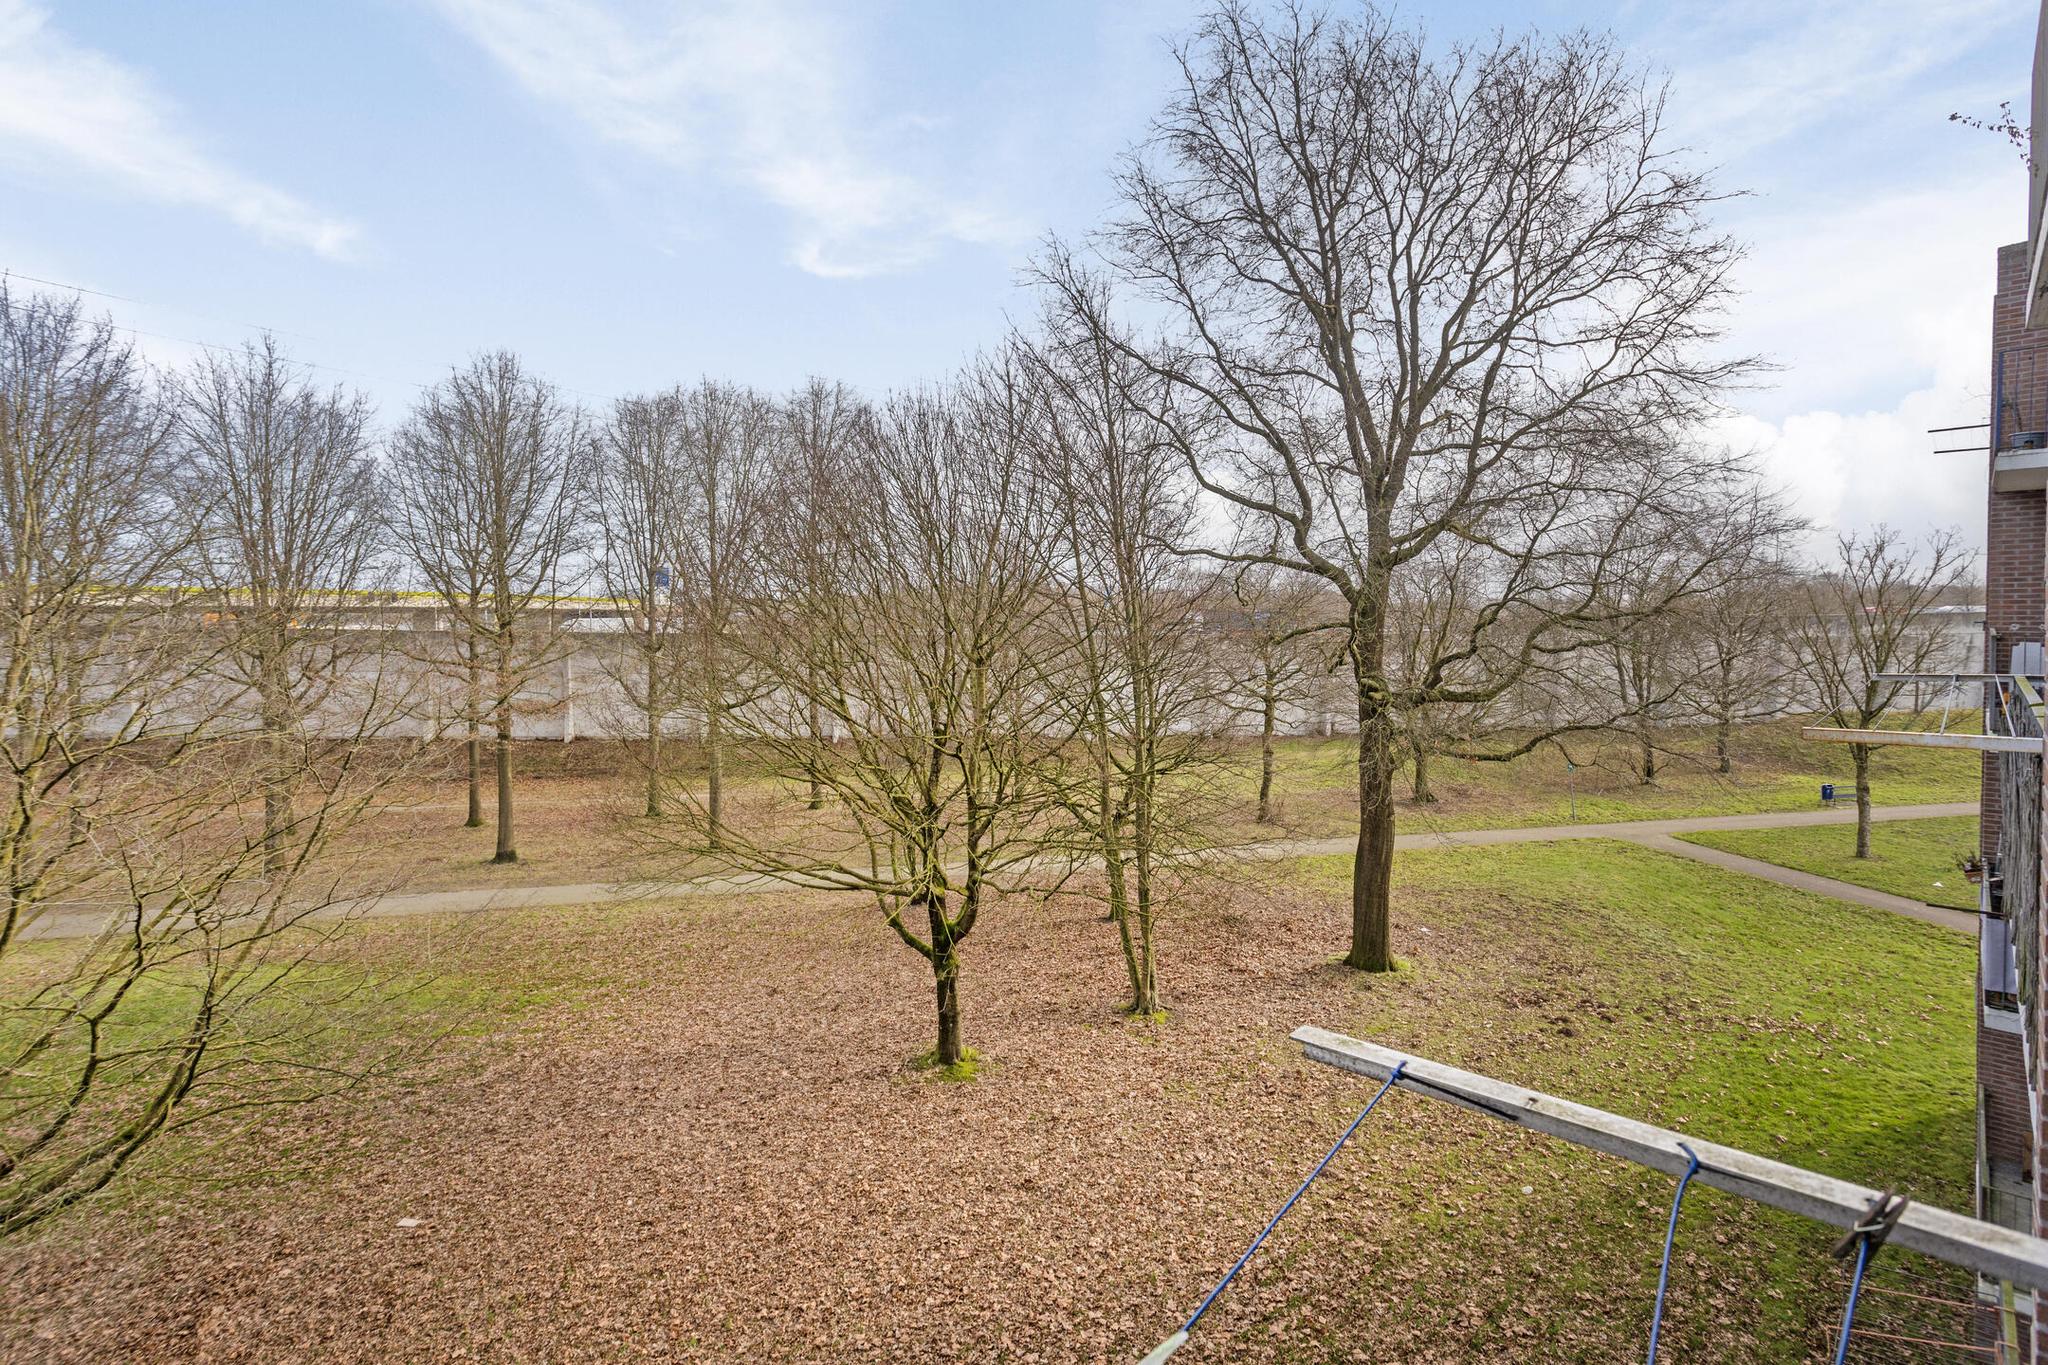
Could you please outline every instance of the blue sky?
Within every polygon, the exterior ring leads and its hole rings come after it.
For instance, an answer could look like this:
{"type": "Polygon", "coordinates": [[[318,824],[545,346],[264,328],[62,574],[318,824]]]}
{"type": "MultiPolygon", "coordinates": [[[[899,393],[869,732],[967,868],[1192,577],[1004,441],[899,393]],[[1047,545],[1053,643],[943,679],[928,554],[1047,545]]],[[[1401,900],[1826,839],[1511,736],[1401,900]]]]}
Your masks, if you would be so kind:
{"type": "MultiPolygon", "coordinates": [[[[874,389],[940,374],[1031,307],[1016,273],[1045,232],[1083,233],[1104,211],[1112,156],[1141,134],[1168,81],[1166,42],[1197,10],[1181,0],[1046,0],[1014,5],[898,0],[362,0],[349,4],[108,0],[0,0],[0,268],[120,296],[94,299],[165,365],[271,327],[302,358],[370,391],[390,421],[450,363],[484,347],[514,347],[564,387],[594,400],[709,374],[780,388],[818,372],[874,389]]],[[[1754,449],[1823,525],[1980,526],[1983,473],[1972,456],[1931,457],[1924,428],[1983,417],[1993,247],[2024,234],[2024,170],[2002,141],[1946,122],[1951,109],[1987,116],[2006,98],[2024,115],[2035,13],[2027,3],[1578,3],[1403,5],[1447,41],[1506,26],[1606,28],[1671,79],[1673,128],[1741,199],[1723,217],[1751,246],[1735,339],[1780,364],[1768,387],[1741,395],[1719,435],[1754,449]]]]}

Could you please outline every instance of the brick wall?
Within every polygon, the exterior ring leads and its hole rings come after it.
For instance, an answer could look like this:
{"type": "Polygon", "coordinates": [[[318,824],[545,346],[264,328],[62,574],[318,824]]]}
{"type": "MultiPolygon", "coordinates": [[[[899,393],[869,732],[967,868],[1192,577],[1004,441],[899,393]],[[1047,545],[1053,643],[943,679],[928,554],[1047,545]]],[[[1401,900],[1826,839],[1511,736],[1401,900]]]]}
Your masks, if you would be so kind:
{"type": "MultiPolygon", "coordinates": [[[[1987,493],[1985,587],[1988,671],[2008,671],[2015,642],[2048,639],[2048,507],[2041,491],[1999,493],[1987,493]]],[[[2022,314],[2027,284],[2028,248],[2023,242],[1998,251],[1992,325],[1991,448],[1994,453],[2019,431],[2048,430],[2048,329],[2025,329],[2022,314]]],[[[1977,1061],[1987,1150],[1994,1159],[2013,1162],[2033,1177],[2048,1133],[2037,1127],[2030,1113],[2019,1037],[1984,1028],[1979,1014],[1977,1061]]],[[[1980,803],[1983,847],[1987,853],[1997,848],[2001,814],[1995,768],[1987,754],[1980,803]]],[[[2034,1068],[2033,1093],[2048,1093],[2048,1049],[2042,1042],[2043,1000],[2025,1001],[2034,1068]]],[[[2035,1179],[2034,1222],[2037,1235],[2048,1223],[2047,1181],[2035,1179]]],[[[2048,939],[2015,947],[2032,954],[2037,965],[2048,964],[2048,939]]],[[[2039,1360],[2044,1323],[2037,1319],[2034,1346],[2039,1360]]],[[[2048,819],[2044,819],[2042,858],[2048,862],[2048,819]]],[[[2048,934],[2048,914],[2036,918],[2048,934]]]]}
{"type": "MultiPolygon", "coordinates": [[[[2013,642],[2044,639],[2044,557],[2047,553],[2048,504],[2040,490],[1987,494],[1985,589],[1986,626],[1992,645],[1986,656],[1987,671],[2008,671],[2013,642]]],[[[2027,247],[2023,242],[1999,249],[1992,321],[1992,393],[1997,396],[1997,411],[1989,413],[1994,444],[2020,430],[2048,430],[2048,329],[2025,329],[2022,312],[2027,281],[2027,247]]],[[[1987,754],[1983,771],[1980,842],[1987,856],[1995,850],[2000,826],[1999,796],[1993,763],[1987,754]]]]}
{"type": "Polygon", "coordinates": [[[1979,1085],[1983,1088],[1984,1124],[1988,1155],[1995,1161],[2013,1165],[2024,1171],[2031,1171],[2033,1158],[2025,1084],[2024,1059],[2019,1034],[1984,1027],[1980,1022],[1977,1037],[1977,1068],[1979,1085]]]}
{"type": "MultiPolygon", "coordinates": [[[[1989,493],[1986,570],[1987,626],[1999,644],[1986,666],[1995,671],[2007,669],[2013,640],[2048,638],[2048,547],[2044,547],[2042,493],[1989,493]]],[[[1993,316],[1994,379],[1991,442],[1994,453],[2014,431],[2048,430],[2048,328],[2027,331],[2020,318],[2027,283],[2028,247],[2020,243],[1998,252],[1998,287],[1993,316]]],[[[2024,1002],[2034,1069],[2034,1094],[2048,1093],[2048,1052],[2043,1033],[2043,969],[2048,957],[2048,915],[2037,915],[2037,941],[2015,947],[2034,956],[2037,998],[2024,1002]]],[[[2026,1098],[1998,1092],[2010,1086],[2006,1062],[1979,1024],[1979,1077],[1984,1096],[1987,1144],[1995,1153],[2004,1139],[1991,1136],[1990,1124],[2003,1119],[2006,1105],[2026,1098]]],[[[2048,1325],[2038,1296],[2032,1359],[2048,1359],[2048,1325]]],[[[2035,1178],[2034,1221],[2037,1236],[2048,1230],[2048,1202],[2043,1202],[2047,1181],[2035,1178]]],[[[2026,1164],[2037,1176],[2048,1130],[2032,1128],[2033,1159],[2026,1164]]],[[[2044,819],[2040,857],[2048,865],[2048,819],[2044,819]]],[[[2048,786],[2043,789],[2044,814],[2048,814],[2048,786]]]]}

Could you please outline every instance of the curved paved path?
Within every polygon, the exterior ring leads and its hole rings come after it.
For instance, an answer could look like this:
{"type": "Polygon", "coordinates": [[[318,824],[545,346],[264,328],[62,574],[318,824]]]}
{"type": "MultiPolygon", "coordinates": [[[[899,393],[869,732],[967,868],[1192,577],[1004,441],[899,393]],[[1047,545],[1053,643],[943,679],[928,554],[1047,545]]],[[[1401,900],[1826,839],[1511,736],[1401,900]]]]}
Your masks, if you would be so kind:
{"type": "MultiPolygon", "coordinates": [[[[1825,809],[1691,818],[1451,831],[1421,831],[1397,835],[1396,849],[1409,850],[1598,838],[1623,840],[1814,893],[1890,911],[1975,934],[1977,916],[1677,840],[1671,835],[1715,830],[1760,829],[1854,823],[1854,810],[1825,809]]],[[[333,913],[388,917],[738,894],[784,888],[784,884],[760,876],[720,876],[679,883],[579,883],[396,894],[367,898],[335,907],[333,913]]],[[[1352,853],[1356,840],[1349,838],[1283,841],[1231,850],[1235,857],[1253,861],[1352,853]]],[[[24,937],[66,937],[96,933],[105,921],[89,912],[74,912],[41,919],[24,937]]],[[[1975,802],[1875,807],[1873,820],[1892,821],[1976,814],[1975,802]]]]}
{"type": "Polygon", "coordinates": [[[1977,914],[1945,907],[1750,858],[1721,849],[1679,840],[1668,835],[1653,834],[1629,837],[1643,846],[1816,894],[1854,902],[1974,935],[1979,927],[1977,914]]]}
{"type": "MultiPolygon", "coordinates": [[[[1977,931],[1977,915],[1778,865],[1674,838],[1678,834],[1719,830],[1762,829],[1854,823],[1854,808],[1557,826],[1408,833],[1397,836],[1396,848],[1406,850],[1589,838],[1618,839],[1811,893],[1869,906],[1974,935],[1977,931]]],[[[1873,808],[1873,821],[1911,820],[1977,814],[1976,803],[1937,803],[1873,808]]],[[[1267,856],[1311,856],[1350,853],[1355,845],[1351,839],[1298,842],[1271,846],[1267,856]]]]}

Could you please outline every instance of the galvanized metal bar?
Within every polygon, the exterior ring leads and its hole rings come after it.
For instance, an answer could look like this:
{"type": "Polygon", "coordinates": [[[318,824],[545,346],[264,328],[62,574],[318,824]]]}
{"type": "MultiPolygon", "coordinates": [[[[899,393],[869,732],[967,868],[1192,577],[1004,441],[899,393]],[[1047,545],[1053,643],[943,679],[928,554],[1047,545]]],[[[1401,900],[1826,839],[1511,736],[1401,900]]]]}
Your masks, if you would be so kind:
{"type": "MultiPolygon", "coordinates": [[[[1395,1086],[1664,1172],[1676,1179],[1690,1164],[1678,1145],[1682,1140],[1698,1154],[1701,1165],[1695,1181],[1841,1229],[1853,1228],[1879,1194],[1877,1190],[1438,1063],[1317,1027],[1304,1025],[1291,1035],[1310,1060],[1385,1082],[1397,1065],[1406,1064],[1395,1086]]],[[[1929,1205],[1911,1203],[1890,1235],[1890,1242],[2028,1289],[2048,1292],[2048,1241],[1929,1205]]]]}
{"type": "Polygon", "coordinates": [[[2043,744],[2039,737],[1846,728],[1822,727],[1806,727],[1801,730],[1802,738],[1821,742],[1870,745],[1970,749],[1983,751],[2042,754],[2043,744]]]}
{"type": "Polygon", "coordinates": [[[1927,673],[1911,672],[1885,672],[1872,675],[1874,682],[1931,682],[1949,680],[1961,683],[1982,683],[2009,679],[2015,676],[2011,674],[1960,672],[1927,673]]]}

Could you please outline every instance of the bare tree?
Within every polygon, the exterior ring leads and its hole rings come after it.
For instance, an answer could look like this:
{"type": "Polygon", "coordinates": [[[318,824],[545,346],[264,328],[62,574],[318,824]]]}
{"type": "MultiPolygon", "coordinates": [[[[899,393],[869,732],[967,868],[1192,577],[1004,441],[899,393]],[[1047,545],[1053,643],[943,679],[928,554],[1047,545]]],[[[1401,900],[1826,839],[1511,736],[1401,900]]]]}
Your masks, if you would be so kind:
{"type": "Polygon", "coordinates": [[[763,525],[776,497],[782,427],[776,406],[760,393],[733,385],[708,380],[675,396],[685,417],[674,491],[680,504],[670,605],[689,641],[684,664],[685,688],[699,720],[705,764],[710,838],[717,840],[724,825],[726,762],[732,714],[752,698],[753,686],[735,637],[763,570],[763,525]]]}
{"type": "Polygon", "coordinates": [[[1273,797],[1276,763],[1276,739],[1283,716],[1322,694],[1322,685],[1336,663],[1326,627],[1331,613],[1324,588],[1313,579],[1280,570],[1269,564],[1233,565],[1224,577],[1226,592],[1217,596],[1210,609],[1222,619],[1220,656],[1227,684],[1222,697],[1230,711],[1257,722],[1260,760],[1254,821],[1263,825],[1275,821],[1273,797]]]}
{"type": "Polygon", "coordinates": [[[1062,545],[1055,574],[1059,610],[1049,620],[1063,639],[1048,655],[1045,687],[1066,712],[1053,729],[1077,736],[1087,762],[1062,788],[1060,799],[1075,823],[1078,847],[1100,865],[1129,983],[1128,1010],[1149,1017],[1161,1009],[1155,932],[1166,875],[1202,847],[1219,751],[1197,722],[1218,690],[1203,617],[1208,583],[1193,576],[1178,548],[1190,540],[1196,505],[1177,451],[1130,388],[1158,385],[1149,371],[1072,319],[1053,314],[1036,342],[1015,341],[1019,363],[1033,385],[1038,441],[1035,469],[1062,545]]]}
{"type": "MultiPolygon", "coordinates": [[[[1479,612],[1486,607],[1483,553],[1467,541],[1446,537],[1417,558],[1392,586],[1389,602],[1389,656],[1397,661],[1396,676],[1419,677],[1433,660],[1454,650],[1473,630],[1479,612]]],[[[1527,704],[1530,685],[1511,693],[1456,705],[1442,702],[1401,711],[1394,717],[1399,750],[1405,750],[1410,770],[1410,798],[1416,806],[1436,804],[1439,799],[1431,780],[1432,760],[1458,750],[1471,750],[1490,739],[1514,733],[1516,717],[1525,721],[1534,712],[1527,704]]]]}
{"type": "MultiPolygon", "coordinates": [[[[783,503],[789,538],[801,546],[816,547],[827,542],[831,501],[853,476],[848,457],[867,417],[867,405],[844,385],[813,377],[785,401],[783,415],[785,430],[778,494],[783,503]]],[[[812,698],[805,718],[815,744],[831,742],[822,707],[812,698]]],[[[808,806],[815,811],[824,805],[824,785],[814,777],[808,783],[808,806]]]]}
{"type": "Polygon", "coordinates": [[[1713,727],[1716,768],[1723,775],[1733,773],[1732,737],[1736,728],[1780,716],[1790,707],[1797,667],[1790,636],[1800,597],[1788,547],[1791,525],[1760,536],[1745,552],[1722,583],[1693,602],[1685,611],[1684,646],[1695,681],[1695,710],[1713,727]]]}
{"type": "Polygon", "coordinates": [[[1617,556],[1613,590],[1622,606],[1677,601],[1678,610],[1645,612],[1606,649],[1618,698],[1627,705],[1627,727],[1636,748],[1636,775],[1643,785],[1653,784],[1666,757],[1684,757],[1668,737],[1672,724],[1706,717],[1714,721],[1718,767],[1729,772],[1728,744],[1734,723],[1767,716],[1775,699],[1782,698],[1789,661],[1783,641],[1787,596],[1764,600],[1772,585],[1788,587],[1781,570],[1791,536],[1805,525],[1787,509],[1782,495],[1750,480],[1717,487],[1682,533],[1617,556]]]}
{"type": "Polygon", "coordinates": [[[75,302],[17,298],[0,282],[0,752],[7,801],[0,827],[0,1235],[18,1233],[93,1195],[174,1130],[331,1090],[360,1078],[359,1053],[311,1054],[308,1032],[343,1019],[345,999],[326,993],[317,954],[329,936],[313,919],[335,903],[337,880],[322,855],[396,765],[365,765],[366,742],[332,745],[294,818],[282,825],[267,808],[251,819],[246,696],[217,686],[223,636],[201,628],[201,609],[174,585],[194,546],[170,408],[108,324],[86,321],[75,302]]]}
{"type": "Polygon", "coordinates": [[[1617,631],[1601,652],[1608,667],[1619,716],[1634,746],[1634,776],[1641,786],[1655,785],[1666,748],[1665,729],[1682,708],[1692,680],[1682,646],[1687,621],[1681,613],[1656,610],[1652,604],[1686,599],[1685,581],[1700,574],[1699,546],[1689,540],[1640,542],[1615,559],[1609,603],[1621,614],[1635,617],[1625,628],[1617,631]]]}
{"type": "Polygon", "coordinates": [[[581,413],[561,400],[551,386],[527,373],[516,356],[502,352],[480,356],[427,392],[389,444],[395,537],[432,592],[440,598],[468,655],[470,682],[489,693],[468,705],[472,725],[479,711],[487,712],[493,725],[497,816],[496,863],[517,862],[513,794],[513,745],[516,705],[537,674],[555,660],[564,643],[543,610],[556,604],[578,524],[575,500],[585,484],[593,442],[581,413]]]}
{"type": "Polygon", "coordinates": [[[716,819],[704,794],[685,792],[689,817],[679,835],[691,856],[797,884],[855,891],[870,897],[888,929],[930,965],[935,989],[938,1036],[929,1060],[948,1069],[968,1060],[959,1017],[960,950],[991,898],[1023,876],[1046,849],[1058,744],[1046,734],[1054,702],[1043,687],[1049,527],[1029,496],[1028,417],[1013,373],[999,369],[961,390],[894,394],[858,425],[851,467],[860,471],[802,516],[777,517],[771,577],[748,604],[744,628],[733,633],[761,696],[727,715],[732,741],[766,779],[747,822],[716,819]],[[830,743],[808,721],[814,705],[841,736],[830,743]],[[825,527],[822,543],[794,544],[799,527],[825,527]],[[822,811],[808,810],[813,781],[830,796],[822,811]]]}
{"type": "Polygon", "coordinates": [[[195,363],[179,387],[177,428],[183,457],[177,500],[192,529],[188,582],[201,589],[224,646],[218,657],[229,686],[253,699],[262,742],[260,768],[269,871],[282,872],[293,815],[295,776],[308,770],[319,744],[318,719],[330,705],[359,705],[380,690],[371,679],[349,677],[352,669],[377,666],[376,631],[355,629],[361,604],[352,597],[373,573],[384,529],[369,439],[370,405],[365,395],[315,389],[267,337],[230,358],[212,354],[195,363]]]}
{"type": "MultiPolygon", "coordinates": [[[[1845,534],[1836,541],[1834,562],[1810,577],[1792,634],[1797,666],[1820,716],[1838,727],[1866,731],[1888,722],[1906,726],[1923,714],[1931,697],[1942,694],[1887,675],[1951,672],[1959,666],[1954,642],[1933,610],[1970,580],[1973,559],[1953,533],[1938,533],[1917,547],[1891,527],[1880,526],[1864,534],[1845,534]]],[[[1881,744],[1850,743],[1857,812],[1855,857],[1869,858],[1871,811],[1870,758],[1881,744]]]]}
{"type": "Polygon", "coordinates": [[[673,392],[617,400],[605,432],[597,468],[595,501],[601,547],[597,571],[609,598],[633,605],[623,628],[631,651],[630,666],[615,671],[615,679],[643,721],[644,813],[649,820],[663,816],[666,779],[662,742],[666,725],[686,701],[685,659],[693,634],[676,608],[674,578],[689,534],[686,477],[691,466],[686,451],[688,415],[681,394],[673,392]]]}
{"type": "MultiPolygon", "coordinates": [[[[1349,964],[1377,972],[1393,965],[1388,929],[1397,717],[1437,704],[1474,705],[1513,690],[1530,663],[1603,643],[1601,537],[1649,534],[1652,509],[1685,488],[1707,453],[1673,448],[1662,435],[1702,415],[1743,362],[1708,357],[1737,249],[1704,222],[1717,194],[1666,148],[1660,95],[1601,37],[1498,39],[1433,55],[1420,35],[1370,7],[1342,19],[1291,5],[1275,14],[1225,2],[1179,50],[1182,85],[1118,175],[1122,213],[1097,239],[1111,273],[1168,322],[1156,340],[1132,348],[1170,385],[1186,457],[1206,491],[1269,530],[1223,558],[1276,564],[1322,579],[1343,600],[1358,722],[1359,820],[1349,964]],[[1390,676],[1389,619],[1398,579],[1445,537],[1480,548],[1491,599],[1456,644],[1403,678],[1390,676]]],[[[1094,291],[1071,254],[1055,247],[1040,272],[1078,308],[1094,291]]]]}

